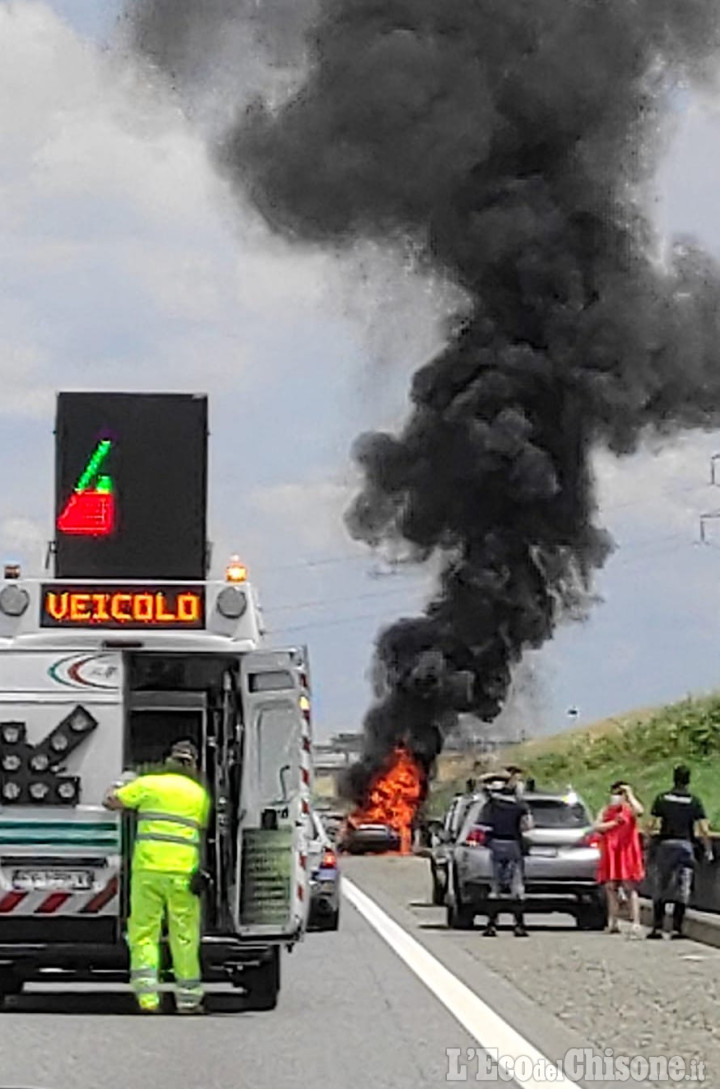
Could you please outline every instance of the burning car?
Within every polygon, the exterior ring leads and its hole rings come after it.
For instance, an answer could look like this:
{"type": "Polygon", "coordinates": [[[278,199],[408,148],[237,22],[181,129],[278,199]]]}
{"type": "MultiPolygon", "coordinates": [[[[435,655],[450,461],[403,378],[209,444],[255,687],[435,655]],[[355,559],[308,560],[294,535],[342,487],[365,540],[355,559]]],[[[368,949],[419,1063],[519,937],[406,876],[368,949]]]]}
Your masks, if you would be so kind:
{"type": "Polygon", "coordinates": [[[419,806],[425,791],[425,775],[421,766],[405,746],[398,745],[384,766],[375,777],[368,790],[366,802],[349,815],[338,843],[341,849],[353,854],[395,852],[410,854],[414,826],[419,806]]]}
{"type": "Polygon", "coordinates": [[[340,848],[350,854],[398,852],[401,848],[401,837],[397,830],[387,823],[367,822],[355,823],[349,820],[339,842],[340,848]]]}

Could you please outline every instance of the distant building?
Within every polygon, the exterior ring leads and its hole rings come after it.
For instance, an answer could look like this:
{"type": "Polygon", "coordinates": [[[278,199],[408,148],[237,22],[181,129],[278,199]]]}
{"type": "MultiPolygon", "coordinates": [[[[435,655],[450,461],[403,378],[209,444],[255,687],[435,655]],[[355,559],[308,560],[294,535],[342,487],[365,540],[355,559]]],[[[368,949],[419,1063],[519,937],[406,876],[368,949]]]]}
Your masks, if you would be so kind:
{"type": "Polygon", "coordinates": [[[340,733],[331,737],[328,742],[314,744],[312,750],[315,775],[336,775],[350,765],[360,754],[362,750],[363,735],[359,733],[340,733]]]}

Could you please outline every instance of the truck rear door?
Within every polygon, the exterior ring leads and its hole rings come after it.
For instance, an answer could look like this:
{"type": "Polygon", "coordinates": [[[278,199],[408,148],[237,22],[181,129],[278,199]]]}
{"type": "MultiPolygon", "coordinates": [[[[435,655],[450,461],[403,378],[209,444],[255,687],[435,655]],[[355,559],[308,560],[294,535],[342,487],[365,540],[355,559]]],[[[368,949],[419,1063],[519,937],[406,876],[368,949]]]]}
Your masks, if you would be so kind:
{"type": "Polygon", "coordinates": [[[244,729],[237,863],[236,927],[241,935],[299,937],[306,926],[308,908],[307,827],[312,785],[309,681],[304,650],[253,651],[243,656],[240,676],[244,729]]]}
{"type": "Polygon", "coordinates": [[[35,933],[26,926],[33,919],[46,942],[91,933],[93,920],[115,921],[120,909],[121,827],[118,815],[103,809],[102,798],[122,767],[121,659],[118,654],[66,653],[32,650],[5,653],[0,660],[0,917],[3,933],[10,936],[16,920],[22,921],[29,941],[35,933]]]}

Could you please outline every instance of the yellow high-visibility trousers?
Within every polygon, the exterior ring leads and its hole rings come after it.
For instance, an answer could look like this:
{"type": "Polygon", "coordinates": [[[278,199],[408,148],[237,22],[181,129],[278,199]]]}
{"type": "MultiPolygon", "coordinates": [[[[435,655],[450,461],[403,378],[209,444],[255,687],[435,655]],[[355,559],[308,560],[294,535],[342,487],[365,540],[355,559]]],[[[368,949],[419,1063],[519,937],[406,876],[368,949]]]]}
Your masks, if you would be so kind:
{"type": "Polygon", "coordinates": [[[139,869],[133,868],[131,879],[131,910],[128,922],[128,942],[130,950],[131,982],[141,1009],[156,1010],[160,1004],[159,987],[160,943],[164,918],[168,920],[168,935],[179,1009],[193,1008],[202,1001],[203,993],[200,957],[201,925],[201,899],[190,891],[190,875],[139,869]]]}

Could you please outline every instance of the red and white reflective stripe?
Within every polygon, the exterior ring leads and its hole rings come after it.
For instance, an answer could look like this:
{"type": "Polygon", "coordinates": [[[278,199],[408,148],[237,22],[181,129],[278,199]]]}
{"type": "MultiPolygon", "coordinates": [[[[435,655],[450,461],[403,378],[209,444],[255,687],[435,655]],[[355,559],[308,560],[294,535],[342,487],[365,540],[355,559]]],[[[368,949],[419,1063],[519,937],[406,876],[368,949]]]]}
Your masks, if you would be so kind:
{"type": "Polygon", "coordinates": [[[82,909],[82,913],[87,914],[99,914],[118,896],[119,884],[118,877],[114,876],[107,884],[104,889],[97,893],[82,909]]]}
{"type": "Polygon", "coordinates": [[[12,914],[18,916],[43,915],[63,915],[92,914],[96,915],[109,914],[117,914],[119,886],[118,876],[114,874],[102,889],[78,893],[59,891],[50,893],[39,891],[16,891],[0,892],[0,916],[12,914]]]}
{"type": "Polygon", "coordinates": [[[0,897],[0,914],[8,914],[14,911],[17,906],[27,897],[28,893],[24,892],[9,892],[0,897]]]}
{"type": "Polygon", "coordinates": [[[45,898],[39,906],[35,910],[34,914],[54,914],[71,898],[73,894],[68,892],[55,892],[45,898]]]}
{"type": "MultiPolygon", "coordinates": [[[[301,812],[305,816],[310,815],[311,799],[312,769],[312,752],[310,715],[303,715],[303,728],[300,755],[300,786],[301,812]]],[[[297,859],[296,904],[298,908],[306,902],[307,870],[307,856],[299,846],[297,853],[297,859]]],[[[301,917],[304,912],[304,907],[300,912],[301,917]]]]}

